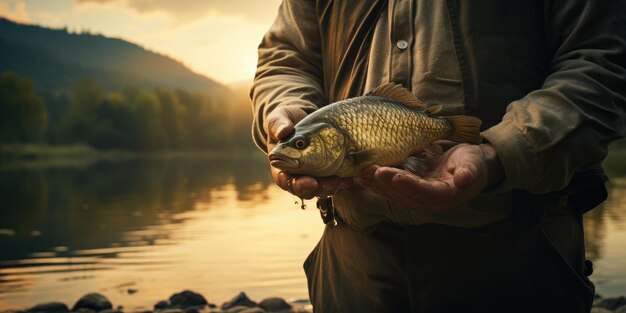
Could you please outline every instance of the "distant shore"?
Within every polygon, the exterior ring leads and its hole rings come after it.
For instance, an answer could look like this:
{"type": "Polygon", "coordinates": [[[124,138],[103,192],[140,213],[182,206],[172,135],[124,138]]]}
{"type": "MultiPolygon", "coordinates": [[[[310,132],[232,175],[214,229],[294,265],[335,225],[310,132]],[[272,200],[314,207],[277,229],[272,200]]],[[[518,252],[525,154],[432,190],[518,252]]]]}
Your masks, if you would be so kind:
{"type": "Polygon", "coordinates": [[[181,150],[159,151],[113,150],[99,150],[84,144],[60,145],[30,144],[6,144],[0,146],[0,168],[15,167],[43,167],[50,166],[67,167],[84,167],[100,161],[111,162],[132,160],[133,159],[150,159],[165,158],[188,157],[221,157],[255,159],[264,160],[264,155],[253,147],[241,148],[221,148],[217,147],[211,150],[181,150]]]}

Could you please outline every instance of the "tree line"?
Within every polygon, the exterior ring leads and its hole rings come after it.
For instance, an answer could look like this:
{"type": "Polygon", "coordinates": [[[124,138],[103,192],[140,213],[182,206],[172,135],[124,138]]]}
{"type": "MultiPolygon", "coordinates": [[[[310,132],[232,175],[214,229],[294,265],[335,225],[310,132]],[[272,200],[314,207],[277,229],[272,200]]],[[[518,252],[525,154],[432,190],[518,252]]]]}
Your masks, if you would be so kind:
{"type": "Polygon", "coordinates": [[[72,86],[64,90],[38,92],[30,79],[18,76],[10,72],[0,73],[0,144],[19,143],[73,144],[84,143],[99,149],[158,150],[191,149],[210,149],[237,146],[252,147],[249,133],[251,116],[246,97],[227,95],[213,95],[194,93],[179,89],[127,87],[120,90],[106,91],[93,79],[84,79],[74,82],[72,86]]]}

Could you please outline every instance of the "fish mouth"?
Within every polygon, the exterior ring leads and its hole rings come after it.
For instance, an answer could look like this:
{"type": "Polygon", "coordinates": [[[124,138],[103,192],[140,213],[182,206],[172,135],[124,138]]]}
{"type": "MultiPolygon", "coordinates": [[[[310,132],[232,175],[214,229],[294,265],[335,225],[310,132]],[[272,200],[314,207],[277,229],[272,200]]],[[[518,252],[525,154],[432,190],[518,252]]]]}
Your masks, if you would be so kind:
{"type": "Polygon", "coordinates": [[[300,162],[296,159],[291,158],[279,153],[271,153],[269,156],[270,165],[277,168],[282,169],[293,169],[298,167],[299,163],[300,162]]]}

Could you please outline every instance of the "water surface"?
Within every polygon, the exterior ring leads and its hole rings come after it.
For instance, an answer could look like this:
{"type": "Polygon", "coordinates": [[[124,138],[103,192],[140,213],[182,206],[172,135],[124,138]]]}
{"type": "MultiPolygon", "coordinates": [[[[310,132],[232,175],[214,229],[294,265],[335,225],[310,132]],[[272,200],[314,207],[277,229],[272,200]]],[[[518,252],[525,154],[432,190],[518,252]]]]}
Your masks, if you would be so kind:
{"type": "MultiPolygon", "coordinates": [[[[202,293],[211,302],[219,304],[243,290],[256,300],[272,296],[299,298],[308,296],[302,263],[321,235],[323,226],[312,201],[307,210],[300,210],[297,200],[273,185],[264,159],[255,157],[231,158],[162,158],[121,162],[73,163],[56,166],[43,165],[12,167],[0,169],[0,309],[21,308],[46,301],[61,301],[70,305],[87,292],[99,292],[127,310],[151,309],[153,304],[181,290],[189,289],[202,293]]],[[[586,215],[585,224],[588,257],[595,261],[596,270],[593,276],[600,294],[607,296],[626,295],[626,174],[613,169],[608,202],[586,215]]]]}

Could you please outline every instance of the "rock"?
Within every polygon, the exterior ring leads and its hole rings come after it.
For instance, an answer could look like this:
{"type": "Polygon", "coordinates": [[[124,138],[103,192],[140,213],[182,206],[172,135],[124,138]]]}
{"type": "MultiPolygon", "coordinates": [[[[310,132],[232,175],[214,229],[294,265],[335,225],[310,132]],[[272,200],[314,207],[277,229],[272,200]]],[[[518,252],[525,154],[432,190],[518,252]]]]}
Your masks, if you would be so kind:
{"type": "Polygon", "coordinates": [[[238,312],[241,313],[267,313],[267,312],[259,307],[252,307],[245,310],[238,312]]]}
{"type": "Polygon", "coordinates": [[[223,311],[225,313],[240,313],[246,310],[250,309],[250,307],[246,306],[235,306],[223,311]]]}
{"type": "Polygon", "coordinates": [[[170,297],[171,306],[185,308],[195,306],[203,306],[207,305],[207,300],[201,295],[195,292],[189,290],[185,290],[185,291],[175,294],[170,297]]]}
{"type": "Polygon", "coordinates": [[[615,313],[626,313],[626,305],[622,306],[615,310],[615,313]]]}
{"type": "Polygon", "coordinates": [[[594,301],[594,306],[597,307],[605,308],[613,311],[625,305],[626,305],[626,299],[623,295],[619,297],[615,298],[606,298],[594,301]]]}
{"type": "Polygon", "coordinates": [[[272,297],[274,298],[267,298],[260,302],[258,306],[268,312],[280,312],[289,310],[293,307],[291,305],[287,303],[284,299],[276,297],[272,297]]]}
{"type": "Polygon", "coordinates": [[[243,292],[240,292],[239,294],[227,302],[223,303],[221,307],[222,310],[228,310],[228,309],[236,306],[240,306],[253,307],[257,305],[257,303],[249,299],[247,295],[243,292]]]}
{"type": "Polygon", "coordinates": [[[72,309],[72,311],[76,311],[81,308],[90,309],[96,311],[96,312],[108,309],[112,309],[112,304],[107,298],[102,295],[98,293],[91,293],[86,295],[79,299],[72,309]]]}
{"type": "Polygon", "coordinates": [[[165,308],[163,309],[155,310],[155,313],[184,313],[184,311],[182,309],[178,308],[165,308]]]}
{"type": "Polygon", "coordinates": [[[48,303],[38,304],[31,308],[26,311],[26,312],[33,313],[68,313],[69,309],[65,303],[57,302],[50,302],[48,303]]]}
{"type": "MultiPolygon", "coordinates": [[[[86,308],[80,308],[76,310],[71,311],[73,312],[71,313],[98,313],[98,312],[92,309],[86,308]]],[[[105,310],[103,311],[107,311],[109,310],[105,310]]]]}
{"type": "Polygon", "coordinates": [[[591,313],[612,313],[614,312],[605,308],[599,307],[593,307],[591,311],[591,313]]]}
{"type": "Polygon", "coordinates": [[[192,307],[185,309],[185,313],[200,313],[199,309],[196,307],[192,307]]]}
{"type": "Polygon", "coordinates": [[[101,311],[98,313],[125,313],[122,310],[118,309],[112,310],[114,309],[109,309],[101,311]]]}
{"type": "Polygon", "coordinates": [[[171,306],[171,302],[168,300],[162,300],[155,304],[154,307],[155,310],[167,308],[171,306]]]}

